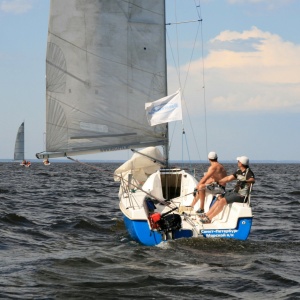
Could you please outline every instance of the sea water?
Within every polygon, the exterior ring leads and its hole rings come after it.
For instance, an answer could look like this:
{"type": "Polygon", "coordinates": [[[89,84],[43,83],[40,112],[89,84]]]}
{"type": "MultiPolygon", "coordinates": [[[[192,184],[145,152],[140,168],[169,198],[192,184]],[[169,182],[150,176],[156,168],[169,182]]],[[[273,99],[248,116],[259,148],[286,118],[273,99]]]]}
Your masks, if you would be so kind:
{"type": "MultiPolygon", "coordinates": [[[[30,168],[21,167],[18,163],[0,163],[1,180],[0,187],[0,273],[0,299],[300,299],[299,253],[300,247],[299,209],[300,199],[300,173],[298,164],[254,164],[250,166],[257,177],[251,200],[254,217],[251,233],[247,241],[195,238],[172,241],[153,247],[143,246],[131,240],[126,231],[118,205],[118,183],[113,181],[113,172],[119,165],[106,163],[85,165],[77,163],[53,163],[49,166],[45,166],[41,163],[33,163],[30,168]]],[[[195,164],[191,167],[196,169],[197,179],[208,168],[207,164],[195,164]]],[[[233,164],[224,164],[229,174],[234,172],[237,166],[233,164]]]]}

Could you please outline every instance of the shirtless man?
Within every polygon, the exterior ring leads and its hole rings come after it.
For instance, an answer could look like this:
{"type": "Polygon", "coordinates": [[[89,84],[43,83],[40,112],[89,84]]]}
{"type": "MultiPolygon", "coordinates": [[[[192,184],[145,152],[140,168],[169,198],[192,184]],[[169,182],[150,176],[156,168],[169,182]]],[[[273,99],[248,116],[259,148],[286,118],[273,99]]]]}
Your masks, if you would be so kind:
{"type": "MultiPolygon", "coordinates": [[[[199,213],[203,213],[204,211],[204,207],[205,191],[207,186],[214,182],[217,182],[226,176],[227,176],[226,170],[225,170],[224,166],[219,163],[217,153],[213,152],[208,153],[208,158],[210,162],[210,166],[204,176],[199,182],[197,186],[197,191],[192,203],[191,205],[193,208],[199,199],[200,199],[200,209],[196,212],[199,213]]],[[[225,193],[225,188],[224,191],[225,193]]]]}
{"type": "Polygon", "coordinates": [[[233,180],[237,180],[236,185],[233,190],[229,191],[219,196],[217,200],[207,213],[203,214],[203,215],[200,221],[203,223],[211,223],[211,220],[222,211],[225,205],[230,204],[234,202],[244,203],[247,199],[251,190],[252,185],[255,183],[255,177],[252,171],[249,166],[249,158],[245,156],[240,156],[242,157],[237,157],[238,165],[238,170],[231,175],[225,177],[219,181],[219,184],[223,185],[233,180]]]}

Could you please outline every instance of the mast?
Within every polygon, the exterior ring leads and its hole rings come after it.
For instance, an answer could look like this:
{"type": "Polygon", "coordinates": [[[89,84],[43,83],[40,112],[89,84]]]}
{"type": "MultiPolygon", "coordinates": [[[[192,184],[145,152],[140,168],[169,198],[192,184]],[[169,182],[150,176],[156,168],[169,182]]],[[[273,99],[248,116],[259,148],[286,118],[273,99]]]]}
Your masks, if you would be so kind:
{"type": "MultiPolygon", "coordinates": [[[[165,96],[167,96],[168,92],[167,73],[167,61],[166,42],[166,1],[164,1],[164,24],[165,22],[164,29],[164,44],[165,62],[165,75],[166,73],[165,80],[165,96]]],[[[169,166],[169,136],[168,123],[166,123],[166,136],[165,143],[163,147],[164,151],[164,156],[166,161],[165,163],[167,169],[169,166]]]]}

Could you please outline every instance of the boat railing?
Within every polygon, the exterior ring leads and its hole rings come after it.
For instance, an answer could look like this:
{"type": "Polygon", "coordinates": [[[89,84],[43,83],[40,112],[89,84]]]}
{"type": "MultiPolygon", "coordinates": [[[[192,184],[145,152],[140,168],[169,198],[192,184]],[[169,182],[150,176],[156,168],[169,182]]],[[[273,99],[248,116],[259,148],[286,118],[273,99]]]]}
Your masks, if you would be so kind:
{"type": "Polygon", "coordinates": [[[243,203],[248,205],[249,207],[251,203],[251,194],[253,186],[252,182],[250,185],[250,187],[247,194],[244,198],[244,202],[243,203]]]}

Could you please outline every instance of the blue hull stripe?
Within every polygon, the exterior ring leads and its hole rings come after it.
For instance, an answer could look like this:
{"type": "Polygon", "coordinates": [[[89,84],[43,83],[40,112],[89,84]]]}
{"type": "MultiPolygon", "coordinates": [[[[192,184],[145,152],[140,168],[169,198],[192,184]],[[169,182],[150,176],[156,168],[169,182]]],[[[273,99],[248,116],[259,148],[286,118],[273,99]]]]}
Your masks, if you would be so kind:
{"type": "Polygon", "coordinates": [[[125,216],[124,217],[124,222],[127,229],[131,237],[136,241],[144,245],[149,246],[153,246],[161,243],[162,241],[162,236],[159,232],[150,230],[149,226],[147,221],[141,220],[131,220],[125,216]]]}
{"type": "MultiPolygon", "coordinates": [[[[140,243],[147,246],[154,246],[160,244],[163,240],[163,235],[159,232],[150,230],[149,226],[147,221],[143,220],[131,220],[124,215],[124,222],[128,232],[130,234],[131,238],[140,243]]],[[[236,229],[223,229],[205,230],[201,230],[200,233],[205,237],[209,238],[213,237],[226,238],[231,238],[241,240],[246,240],[250,232],[251,227],[252,223],[252,218],[240,218],[236,229]]],[[[177,230],[174,234],[174,239],[183,238],[189,238],[193,236],[192,230],[177,230]]]]}
{"type": "Polygon", "coordinates": [[[218,238],[231,238],[241,240],[246,240],[249,236],[252,224],[252,217],[250,218],[241,218],[239,219],[237,227],[234,229],[223,229],[205,230],[201,230],[200,233],[205,237],[209,238],[213,237],[218,238]]]}

